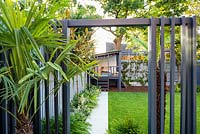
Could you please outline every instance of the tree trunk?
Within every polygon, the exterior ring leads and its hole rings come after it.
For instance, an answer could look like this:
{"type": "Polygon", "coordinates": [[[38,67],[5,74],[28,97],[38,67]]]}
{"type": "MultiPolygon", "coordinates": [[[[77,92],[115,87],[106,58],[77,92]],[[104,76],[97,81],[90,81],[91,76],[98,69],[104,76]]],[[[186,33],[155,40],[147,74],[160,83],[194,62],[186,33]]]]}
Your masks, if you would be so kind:
{"type": "Polygon", "coordinates": [[[17,134],[33,134],[33,124],[31,120],[24,114],[20,114],[19,113],[18,118],[20,122],[17,122],[16,133],[17,134]]]}
{"type": "Polygon", "coordinates": [[[121,44],[123,36],[119,36],[115,38],[113,42],[114,42],[114,49],[119,51],[120,49],[121,51],[121,44]]]}
{"type": "MultiPolygon", "coordinates": [[[[159,121],[161,120],[160,113],[161,113],[160,108],[161,103],[160,100],[160,95],[161,97],[160,90],[161,81],[160,76],[160,70],[157,66],[156,73],[157,86],[156,93],[157,91],[156,97],[157,107],[156,112],[157,110],[157,116],[156,114],[157,118],[157,134],[160,134],[160,128],[161,130],[160,126],[161,122],[159,121]]],[[[164,119],[165,121],[166,106],[166,94],[167,90],[166,83],[167,80],[166,73],[164,75],[164,119]]]]}

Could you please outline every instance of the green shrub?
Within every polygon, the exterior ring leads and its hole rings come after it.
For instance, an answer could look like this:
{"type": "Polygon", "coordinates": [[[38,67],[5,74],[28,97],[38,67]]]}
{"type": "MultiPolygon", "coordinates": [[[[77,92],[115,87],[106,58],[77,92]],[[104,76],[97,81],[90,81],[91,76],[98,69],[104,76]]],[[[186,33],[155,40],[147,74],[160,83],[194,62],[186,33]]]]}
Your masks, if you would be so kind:
{"type": "Polygon", "coordinates": [[[87,88],[77,95],[76,94],[71,102],[71,112],[76,112],[81,113],[87,118],[90,114],[92,110],[97,104],[97,97],[99,96],[100,92],[100,88],[95,86],[90,86],[92,87],[87,87],[87,88]]]}
{"type": "Polygon", "coordinates": [[[197,85],[197,92],[200,93],[200,85],[197,85]]]}
{"type": "MultiPolygon", "coordinates": [[[[71,102],[71,106],[70,119],[71,134],[89,134],[89,131],[91,124],[89,124],[86,120],[87,118],[90,114],[92,110],[97,104],[97,97],[99,96],[100,92],[100,88],[95,86],[90,86],[92,87],[88,87],[82,91],[78,94],[74,95],[74,97],[71,102]]],[[[55,133],[55,119],[54,116],[51,120],[50,118],[50,131],[52,134],[55,133]]],[[[62,127],[63,129],[62,122],[62,115],[59,115],[58,121],[59,129],[59,134],[62,134],[62,127]]],[[[43,129],[44,128],[42,132],[44,134],[46,133],[45,125],[46,123],[44,119],[42,122],[43,129]]]]}
{"type": "Polygon", "coordinates": [[[80,113],[75,113],[71,116],[70,121],[71,121],[70,123],[71,127],[70,125],[71,129],[71,134],[90,134],[89,130],[91,125],[92,124],[90,124],[87,122],[86,121],[82,116],[80,113]]]}
{"type": "MultiPolygon", "coordinates": [[[[176,92],[181,92],[181,84],[180,83],[176,85],[175,93],[176,92]]],[[[197,85],[197,91],[199,94],[200,90],[200,85],[197,85]]]]}
{"type": "Polygon", "coordinates": [[[176,83],[175,92],[181,92],[181,84],[179,82],[177,85],[176,83]]]}
{"type": "MultiPolygon", "coordinates": [[[[89,131],[91,124],[90,124],[84,120],[82,115],[79,113],[74,113],[76,114],[72,114],[70,117],[70,128],[71,134],[90,134],[89,131]]],[[[55,132],[55,119],[54,117],[50,119],[50,133],[54,134],[55,132]]],[[[60,134],[62,134],[63,129],[62,120],[62,115],[59,115],[58,119],[58,123],[59,129],[58,127],[59,133],[60,134]]],[[[45,125],[46,123],[44,119],[42,122],[43,129],[42,133],[45,134],[46,134],[46,125],[45,125]]]]}
{"type": "Polygon", "coordinates": [[[132,119],[128,118],[130,119],[126,118],[128,119],[118,121],[112,128],[109,128],[108,133],[109,134],[143,134],[143,132],[140,128],[137,122],[136,124],[132,119]]]}

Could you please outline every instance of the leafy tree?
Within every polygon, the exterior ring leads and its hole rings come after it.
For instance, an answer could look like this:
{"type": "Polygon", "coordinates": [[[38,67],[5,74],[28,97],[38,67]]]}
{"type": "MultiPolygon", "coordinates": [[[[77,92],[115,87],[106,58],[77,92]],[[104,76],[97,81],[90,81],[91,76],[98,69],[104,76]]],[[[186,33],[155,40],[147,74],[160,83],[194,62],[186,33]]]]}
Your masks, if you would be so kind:
{"type": "MultiPolygon", "coordinates": [[[[92,28],[87,28],[83,27],[85,28],[71,28],[71,39],[76,40],[74,39],[78,40],[77,45],[76,43],[76,48],[74,49],[74,53],[78,55],[83,58],[86,62],[88,62],[94,59],[94,43],[91,38],[92,34],[94,33],[94,29],[92,28]]],[[[73,19],[92,19],[99,18],[101,17],[97,14],[96,9],[95,7],[90,5],[86,5],[84,6],[79,3],[75,3],[73,10],[71,12],[70,18],[73,19]]]]}
{"type": "Polygon", "coordinates": [[[189,4],[185,1],[172,1],[168,2],[170,1],[157,0],[154,0],[146,2],[143,8],[142,9],[138,9],[139,11],[137,12],[137,16],[139,17],[143,16],[141,17],[151,17],[151,16],[155,17],[159,17],[163,16],[167,17],[174,16],[180,16],[184,13],[183,12],[187,10],[188,8],[187,4],[189,4]]]}
{"type": "MultiPolygon", "coordinates": [[[[138,8],[142,8],[144,4],[143,0],[109,0],[94,0],[97,1],[102,5],[100,6],[104,9],[104,13],[112,17],[117,19],[118,18],[128,18],[133,16],[137,10],[138,8]]],[[[112,33],[115,37],[114,41],[113,39],[114,45],[116,50],[120,50],[121,48],[121,43],[124,37],[126,32],[126,28],[124,27],[118,27],[114,29],[110,28],[104,28],[108,31],[112,33]]]]}
{"type": "MultiPolygon", "coordinates": [[[[188,9],[184,14],[191,16],[191,15],[195,15],[197,18],[197,29],[199,32],[200,28],[200,1],[196,1],[194,2],[190,2],[188,5],[188,9]]],[[[200,60],[200,35],[197,31],[197,60],[200,60]]]]}

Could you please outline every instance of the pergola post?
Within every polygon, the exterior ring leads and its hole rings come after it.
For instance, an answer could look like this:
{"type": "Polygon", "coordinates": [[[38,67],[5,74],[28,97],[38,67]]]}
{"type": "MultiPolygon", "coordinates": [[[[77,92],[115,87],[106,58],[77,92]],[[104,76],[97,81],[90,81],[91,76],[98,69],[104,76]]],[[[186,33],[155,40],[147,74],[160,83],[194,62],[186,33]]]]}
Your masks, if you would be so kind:
{"type": "Polygon", "coordinates": [[[148,50],[148,84],[148,133],[150,134],[154,134],[158,133],[156,131],[157,120],[156,119],[156,65],[157,67],[156,60],[156,22],[154,18],[151,18],[150,20],[151,22],[148,31],[148,50]]]}
{"type": "MultiPolygon", "coordinates": [[[[63,134],[70,134],[70,84],[71,83],[67,82],[62,85],[62,90],[63,96],[62,94],[63,108],[62,106],[63,110],[62,112],[63,116],[63,134]]],[[[61,21],[62,25],[62,31],[64,35],[64,39],[65,37],[68,42],[70,38],[70,29],[68,27],[68,20],[63,20],[61,21]]],[[[63,63],[62,66],[64,71],[67,71],[67,65],[66,67],[63,63]]]]}

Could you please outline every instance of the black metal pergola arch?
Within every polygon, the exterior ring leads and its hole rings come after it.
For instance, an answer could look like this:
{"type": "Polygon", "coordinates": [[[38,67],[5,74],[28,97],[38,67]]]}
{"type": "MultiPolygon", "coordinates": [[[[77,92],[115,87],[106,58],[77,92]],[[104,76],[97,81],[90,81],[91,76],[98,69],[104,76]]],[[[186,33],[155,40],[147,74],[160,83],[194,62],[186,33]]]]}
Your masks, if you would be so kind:
{"type": "MultiPolygon", "coordinates": [[[[148,134],[154,134],[159,133],[164,134],[164,79],[164,63],[165,59],[164,52],[164,26],[171,26],[170,35],[170,90],[170,134],[174,134],[174,109],[175,73],[175,51],[174,47],[175,43],[175,26],[180,26],[181,28],[181,83],[181,116],[181,122],[180,126],[181,134],[196,134],[196,17],[183,17],[177,18],[173,17],[167,18],[162,17],[160,18],[144,18],[122,19],[108,19],[86,20],[61,20],[64,35],[66,38],[69,37],[69,28],[82,27],[115,27],[124,26],[122,27],[131,26],[149,26],[148,60],[148,134]],[[160,99],[161,103],[160,109],[161,111],[160,130],[161,131],[157,132],[156,127],[157,122],[156,121],[156,69],[155,69],[157,65],[156,60],[156,27],[160,26],[160,57],[161,69],[160,73],[161,83],[161,95],[160,99]]],[[[63,133],[68,133],[69,126],[66,121],[64,128],[67,130],[63,133]]],[[[68,107],[66,107],[66,111],[70,111],[68,107]]],[[[70,98],[69,97],[66,93],[66,98],[70,98]]]]}

